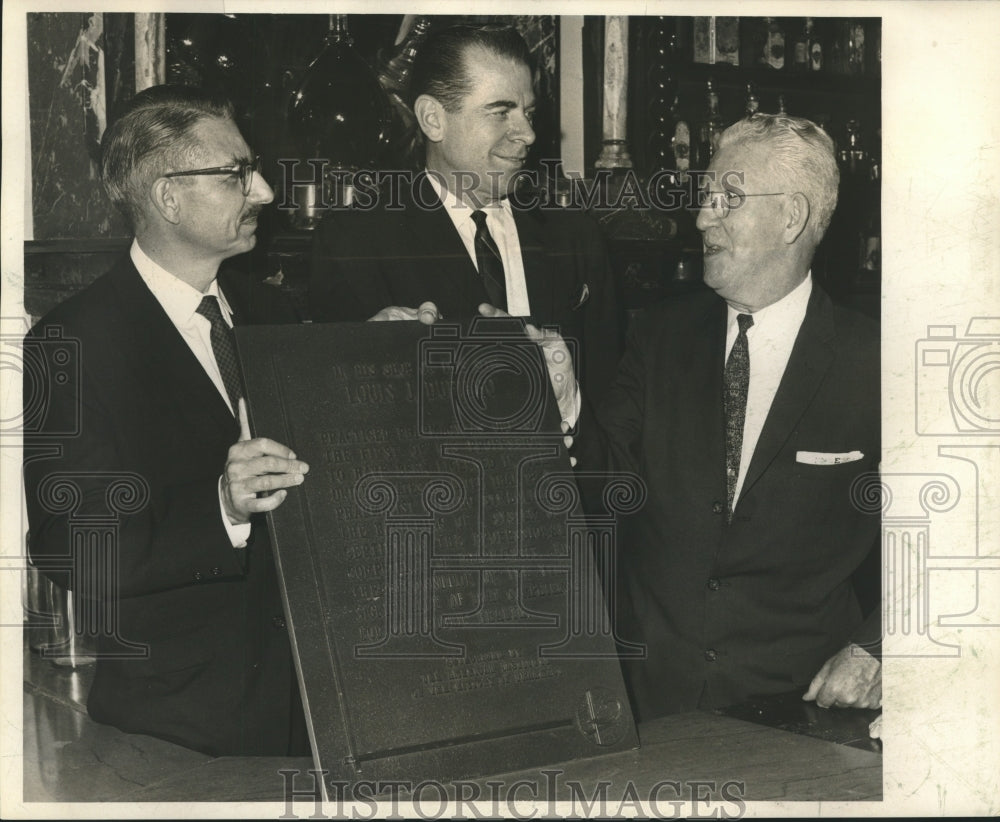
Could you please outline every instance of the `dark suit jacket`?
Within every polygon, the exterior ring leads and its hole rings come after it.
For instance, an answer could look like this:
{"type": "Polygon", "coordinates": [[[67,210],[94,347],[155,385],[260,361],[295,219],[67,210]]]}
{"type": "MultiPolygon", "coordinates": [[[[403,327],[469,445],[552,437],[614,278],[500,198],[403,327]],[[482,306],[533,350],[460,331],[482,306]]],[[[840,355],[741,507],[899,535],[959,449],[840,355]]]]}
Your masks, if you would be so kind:
{"type": "Polygon", "coordinates": [[[710,292],[652,307],[635,324],[616,380],[598,415],[600,426],[585,416],[574,449],[580,469],[609,467],[639,472],[649,494],[643,509],[622,522],[619,532],[619,636],[648,647],[648,659],[624,663],[640,719],[697,707],[719,707],[752,697],[805,688],[827,658],[848,643],[863,621],[850,578],[879,540],[879,513],[862,513],[851,485],[860,474],[877,470],[880,448],[878,332],[868,319],[835,307],[815,284],[807,313],[754,454],[731,524],[727,524],[723,398],[726,302],[710,292]],[[837,453],[861,451],[862,460],[830,466],[797,462],[798,451],[837,453]]]}
{"type": "MultiPolygon", "coordinates": [[[[67,369],[68,384],[48,384],[48,404],[39,435],[26,436],[25,476],[32,561],[64,585],[72,584],[78,598],[95,597],[117,603],[117,639],[102,621],[98,649],[103,655],[123,650],[119,640],[149,646],[148,658],[99,658],[87,708],[93,718],[131,732],[152,734],[210,754],[280,755],[305,752],[304,728],[277,579],[265,522],[255,522],[248,548],[234,550],[222,522],[217,485],[230,446],[238,439],[238,426],[220,394],[143,281],[128,257],[89,287],[53,310],[33,330],[28,339],[43,340],[52,332],[78,342],[78,360],[67,369]],[[65,572],[73,533],[91,515],[117,524],[117,567],[113,585],[104,568],[86,567],[71,576],[65,572]],[[134,512],[124,496],[114,501],[108,485],[125,474],[134,487],[148,489],[148,500],[134,512]],[[61,504],[44,482],[55,474],[66,474],[80,494],[71,505],[61,504]],[[57,445],[62,455],[31,458],[45,444],[57,445]]],[[[238,322],[248,322],[247,306],[254,302],[247,280],[227,285],[219,278],[238,322]]]]}
{"type": "MultiPolygon", "coordinates": [[[[436,304],[447,322],[476,317],[478,305],[489,300],[476,269],[448,214],[424,174],[400,186],[397,210],[392,207],[391,196],[384,190],[373,208],[332,211],[316,231],[311,264],[310,305],[314,321],[364,321],[389,305],[415,308],[428,299],[436,304]]],[[[559,327],[563,336],[575,344],[581,383],[591,396],[601,396],[612,379],[621,351],[621,322],[619,302],[609,268],[606,251],[598,225],[579,212],[533,208],[525,211],[513,206],[531,309],[535,322],[559,327]]]]}

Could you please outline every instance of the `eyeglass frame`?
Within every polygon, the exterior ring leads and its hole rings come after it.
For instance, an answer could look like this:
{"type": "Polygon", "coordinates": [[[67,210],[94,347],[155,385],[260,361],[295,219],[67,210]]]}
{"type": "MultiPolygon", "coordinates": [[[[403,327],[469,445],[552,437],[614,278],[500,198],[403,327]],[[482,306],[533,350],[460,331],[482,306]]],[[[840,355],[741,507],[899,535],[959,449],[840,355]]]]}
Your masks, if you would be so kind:
{"type": "Polygon", "coordinates": [[[703,204],[699,202],[698,209],[710,207],[714,215],[720,220],[726,219],[734,208],[739,208],[746,198],[758,196],[785,196],[790,192],[749,193],[739,192],[735,190],[730,189],[720,192],[699,191],[697,195],[700,201],[703,197],[708,197],[709,201],[703,204]],[[730,198],[734,198],[739,201],[737,205],[730,205],[730,198]],[[719,203],[718,208],[715,203],[719,203]]]}
{"type": "Polygon", "coordinates": [[[254,173],[260,173],[261,158],[258,154],[251,160],[238,163],[232,165],[190,170],[171,172],[161,175],[165,178],[192,176],[233,174],[238,176],[241,182],[243,196],[248,197],[252,189],[254,173]]]}

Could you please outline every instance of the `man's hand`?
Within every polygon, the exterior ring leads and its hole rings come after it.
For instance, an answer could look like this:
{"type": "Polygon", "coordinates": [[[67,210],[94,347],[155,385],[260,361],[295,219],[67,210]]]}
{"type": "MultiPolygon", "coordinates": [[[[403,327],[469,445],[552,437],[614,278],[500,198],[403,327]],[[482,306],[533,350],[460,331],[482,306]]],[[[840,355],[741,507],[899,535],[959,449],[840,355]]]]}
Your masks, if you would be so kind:
{"type": "Polygon", "coordinates": [[[230,447],[222,479],[222,502],[230,522],[235,525],[249,522],[251,514],[276,509],[285,499],[288,493],[283,489],[301,484],[310,467],[305,463],[296,459],[296,455],[287,447],[270,439],[250,437],[245,401],[241,397],[238,410],[241,431],[239,441],[230,447]],[[258,492],[266,492],[263,496],[257,497],[258,492]]]}
{"type": "MultiPolygon", "coordinates": [[[[549,377],[562,419],[570,427],[575,424],[578,414],[578,387],[571,355],[563,338],[553,329],[539,329],[527,322],[525,328],[528,337],[540,347],[543,353],[549,377]]],[[[485,317],[510,317],[505,311],[485,303],[479,306],[479,313],[485,317]]]]}
{"type": "Polygon", "coordinates": [[[368,320],[372,321],[418,320],[424,324],[430,325],[444,318],[433,302],[428,301],[423,303],[417,309],[397,306],[390,306],[383,309],[368,320]]]}
{"type": "Polygon", "coordinates": [[[858,708],[881,708],[881,663],[857,645],[852,643],[827,660],[813,679],[807,691],[802,698],[808,701],[814,700],[819,707],[858,708]]]}

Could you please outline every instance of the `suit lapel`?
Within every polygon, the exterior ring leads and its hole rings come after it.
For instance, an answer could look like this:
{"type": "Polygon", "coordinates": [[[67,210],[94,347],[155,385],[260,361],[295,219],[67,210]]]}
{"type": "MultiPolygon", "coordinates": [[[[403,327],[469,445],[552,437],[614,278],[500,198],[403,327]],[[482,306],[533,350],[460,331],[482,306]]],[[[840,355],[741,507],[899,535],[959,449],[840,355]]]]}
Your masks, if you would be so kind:
{"type": "Polygon", "coordinates": [[[556,318],[560,315],[555,304],[555,296],[556,278],[550,270],[545,257],[545,239],[542,212],[536,209],[527,212],[514,208],[513,213],[520,246],[523,267],[531,314],[536,317],[549,318],[556,318]]]}
{"type": "Polygon", "coordinates": [[[173,397],[175,404],[172,410],[197,430],[203,430],[208,426],[218,429],[220,434],[235,439],[233,432],[238,429],[227,404],[198,360],[141,278],[130,259],[126,259],[112,273],[119,300],[119,310],[127,331],[126,338],[132,341],[132,356],[136,366],[137,381],[156,388],[155,394],[173,397]]]}
{"type": "Polygon", "coordinates": [[[741,495],[751,488],[771,464],[793,431],[821,384],[833,361],[835,353],[834,342],[835,333],[832,304],[827,296],[814,284],[807,311],[751,460],[741,495]]]}
{"type": "Polygon", "coordinates": [[[704,494],[716,500],[721,489],[725,490],[725,440],[723,434],[725,426],[722,406],[726,305],[722,299],[712,299],[701,316],[692,323],[690,335],[677,350],[667,350],[665,354],[677,374],[675,383],[667,383],[664,389],[674,395],[665,400],[677,411],[676,429],[685,433],[676,440],[681,457],[678,463],[690,467],[692,481],[698,482],[704,494]]]}
{"type": "Polygon", "coordinates": [[[468,306],[466,312],[475,313],[475,307],[486,298],[476,267],[451,218],[425,174],[421,174],[413,185],[413,193],[404,186],[400,198],[405,210],[400,213],[401,224],[409,234],[409,248],[413,249],[413,257],[423,266],[427,260],[433,260],[435,278],[440,285],[439,291],[444,294],[461,295],[455,302],[459,305],[468,306]]]}

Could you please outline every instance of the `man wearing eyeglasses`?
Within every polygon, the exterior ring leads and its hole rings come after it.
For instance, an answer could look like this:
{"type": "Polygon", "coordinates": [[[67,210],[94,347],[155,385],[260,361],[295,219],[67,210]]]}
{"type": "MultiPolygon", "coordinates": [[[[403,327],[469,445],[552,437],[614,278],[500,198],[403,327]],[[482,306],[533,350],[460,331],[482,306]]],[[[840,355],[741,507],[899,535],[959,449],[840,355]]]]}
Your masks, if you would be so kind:
{"type": "Polygon", "coordinates": [[[40,348],[54,335],[78,342],[79,367],[67,369],[69,385],[50,385],[41,434],[53,455],[25,464],[32,562],[82,599],[96,598],[103,613],[116,613],[114,626],[100,625],[97,668],[87,705],[92,718],[127,731],[158,736],[211,755],[283,755],[308,753],[308,743],[269,539],[261,513],[278,507],[309,470],[286,446],[263,437],[250,438],[231,332],[233,323],[279,320],[277,316],[258,315],[253,307],[274,304],[273,295],[261,297],[249,282],[216,279],[222,261],[254,248],[257,216],[273,196],[235,122],[231,105],[190,87],[158,86],[139,93],[102,138],[102,180],[111,199],[127,215],[136,235],[129,252],[110,272],[45,316],[24,344],[40,348]],[[115,512],[116,551],[93,562],[70,562],[74,529],[89,518],[106,518],[115,512]],[[52,497],[51,482],[60,476],[74,487],[77,501],[69,512],[52,497]],[[115,506],[112,483],[127,487],[132,503],[115,506]]]}
{"type": "Polygon", "coordinates": [[[643,477],[649,498],[641,511],[621,522],[618,632],[622,639],[646,647],[645,659],[627,658],[623,665],[640,720],[694,708],[718,708],[758,697],[794,692],[825,707],[880,707],[879,613],[864,618],[852,580],[880,542],[879,506],[871,497],[880,456],[879,346],[876,326],[865,318],[833,305],[810,275],[811,261],[837,203],[838,173],[831,139],[811,122],[782,115],[756,115],[727,129],[712,163],[697,222],[704,239],[704,281],[714,290],[654,306],[635,322],[615,383],[594,417],[584,411],[572,452],[580,470],[631,470],[643,477]]]}

